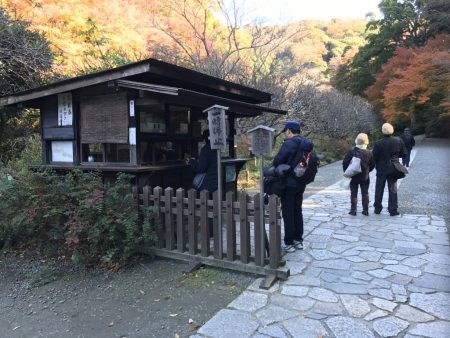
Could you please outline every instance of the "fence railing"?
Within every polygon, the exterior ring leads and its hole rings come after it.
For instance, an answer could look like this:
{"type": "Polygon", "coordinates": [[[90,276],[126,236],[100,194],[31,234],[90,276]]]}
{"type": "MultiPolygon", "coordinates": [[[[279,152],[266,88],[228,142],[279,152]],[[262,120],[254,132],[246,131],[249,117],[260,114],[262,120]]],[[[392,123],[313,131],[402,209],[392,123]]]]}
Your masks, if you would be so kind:
{"type": "Polygon", "coordinates": [[[206,191],[198,192],[193,189],[189,190],[168,188],[164,190],[158,186],[152,190],[146,186],[139,190],[135,187],[134,192],[141,208],[154,207],[156,215],[154,225],[157,236],[157,241],[152,251],[158,256],[200,262],[204,264],[265,275],[273,275],[286,280],[290,271],[283,267],[284,263],[281,256],[281,223],[279,199],[275,196],[270,196],[269,200],[264,209],[264,220],[261,220],[259,201],[260,195],[256,194],[252,200],[246,192],[240,192],[236,198],[233,192],[226,193],[225,200],[219,201],[218,192],[211,194],[206,191]],[[219,225],[218,212],[222,212],[222,225],[219,225]]]}

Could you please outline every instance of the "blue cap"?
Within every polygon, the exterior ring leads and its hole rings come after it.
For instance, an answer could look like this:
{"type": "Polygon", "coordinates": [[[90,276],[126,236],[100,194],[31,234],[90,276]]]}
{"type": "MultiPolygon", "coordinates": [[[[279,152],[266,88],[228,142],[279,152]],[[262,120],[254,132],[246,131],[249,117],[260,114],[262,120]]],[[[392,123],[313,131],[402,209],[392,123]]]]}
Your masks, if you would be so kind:
{"type": "Polygon", "coordinates": [[[287,121],[282,131],[283,132],[284,132],[289,129],[292,130],[300,132],[300,123],[295,121],[287,121]]]}

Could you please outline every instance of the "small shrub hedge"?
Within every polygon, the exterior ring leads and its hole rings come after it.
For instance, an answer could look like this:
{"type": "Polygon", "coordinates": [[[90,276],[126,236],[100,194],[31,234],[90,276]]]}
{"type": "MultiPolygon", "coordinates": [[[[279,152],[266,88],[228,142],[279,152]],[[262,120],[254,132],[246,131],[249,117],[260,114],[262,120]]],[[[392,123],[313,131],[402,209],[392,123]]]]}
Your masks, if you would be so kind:
{"type": "Polygon", "coordinates": [[[119,174],[115,183],[109,186],[104,184],[99,173],[94,172],[86,173],[79,171],[72,171],[63,176],[51,171],[32,172],[28,171],[13,176],[0,171],[0,249],[27,245],[46,246],[55,246],[70,256],[75,263],[107,265],[111,267],[125,262],[136,253],[144,250],[154,242],[155,238],[151,225],[156,219],[152,207],[144,211],[143,217],[137,213],[137,207],[131,192],[131,176],[124,174],[119,174]]]}

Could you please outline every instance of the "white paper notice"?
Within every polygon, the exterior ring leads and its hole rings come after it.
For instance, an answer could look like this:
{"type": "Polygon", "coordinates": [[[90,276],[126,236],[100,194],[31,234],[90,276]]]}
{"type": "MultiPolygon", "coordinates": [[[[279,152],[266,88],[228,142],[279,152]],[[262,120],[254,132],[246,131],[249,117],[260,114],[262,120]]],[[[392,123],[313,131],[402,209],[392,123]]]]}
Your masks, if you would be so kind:
{"type": "Polygon", "coordinates": [[[129,144],[132,145],[136,145],[136,128],[132,127],[134,128],[129,128],[129,144]]]}
{"type": "Polygon", "coordinates": [[[130,117],[134,117],[135,115],[135,106],[134,102],[135,104],[134,100],[130,100],[129,103],[129,113],[130,117]]]}
{"type": "Polygon", "coordinates": [[[73,163],[73,142],[71,141],[52,141],[51,145],[52,155],[52,162],[68,162],[73,163]]]}
{"type": "Polygon", "coordinates": [[[73,118],[72,99],[72,95],[69,91],[68,93],[64,93],[58,94],[58,126],[71,126],[73,123],[73,118]]]}

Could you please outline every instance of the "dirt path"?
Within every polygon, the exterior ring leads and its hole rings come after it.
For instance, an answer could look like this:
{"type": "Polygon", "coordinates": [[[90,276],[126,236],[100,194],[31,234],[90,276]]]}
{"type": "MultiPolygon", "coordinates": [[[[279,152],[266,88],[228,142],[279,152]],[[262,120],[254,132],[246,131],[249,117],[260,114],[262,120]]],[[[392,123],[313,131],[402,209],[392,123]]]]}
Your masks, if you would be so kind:
{"type": "Polygon", "coordinates": [[[14,254],[0,254],[0,337],[130,337],[183,337],[187,337],[195,332],[196,328],[201,325],[240,294],[253,281],[254,276],[227,272],[214,269],[202,269],[194,276],[187,276],[182,273],[183,264],[168,260],[140,261],[132,267],[121,270],[116,273],[99,270],[74,269],[71,264],[62,260],[36,260],[31,257],[21,257],[14,254]]]}

